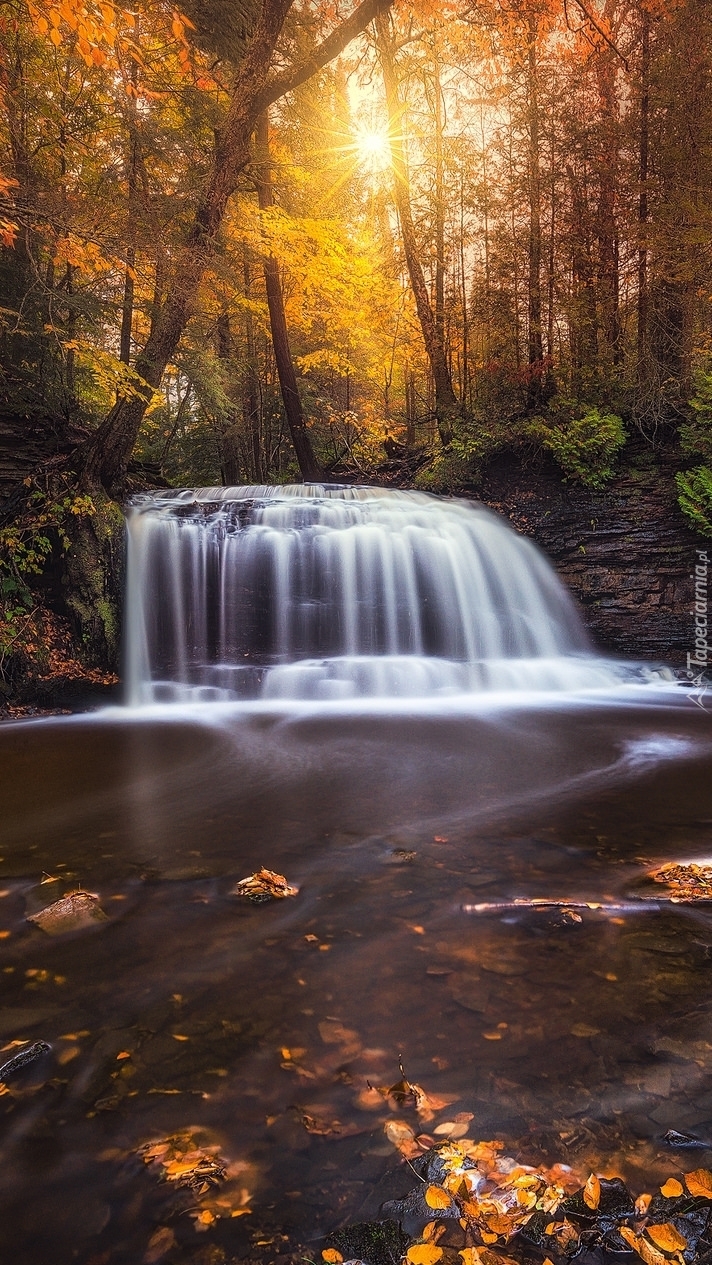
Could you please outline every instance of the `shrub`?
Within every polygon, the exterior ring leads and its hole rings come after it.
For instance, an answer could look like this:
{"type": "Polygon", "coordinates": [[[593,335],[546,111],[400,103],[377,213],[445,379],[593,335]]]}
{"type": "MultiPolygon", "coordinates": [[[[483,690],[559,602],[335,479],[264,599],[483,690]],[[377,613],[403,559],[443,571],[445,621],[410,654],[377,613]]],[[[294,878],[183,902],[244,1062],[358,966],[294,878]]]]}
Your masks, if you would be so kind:
{"type": "Polygon", "coordinates": [[[678,502],[683,513],[698,532],[703,535],[712,536],[712,470],[702,465],[686,472],[680,472],[675,476],[678,489],[678,502]]]}
{"type": "Polygon", "coordinates": [[[613,463],[619,450],[627,440],[621,417],[615,414],[600,412],[598,408],[591,407],[580,418],[563,418],[550,421],[540,417],[534,418],[526,425],[526,433],[537,439],[553,456],[567,477],[578,481],[591,488],[601,488],[613,475],[613,463]]]}
{"type": "Polygon", "coordinates": [[[688,402],[693,413],[691,419],[680,427],[680,441],[683,452],[695,455],[709,462],[712,458],[712,372],[699,371],[695,379],[695,393],[688,402]]]}

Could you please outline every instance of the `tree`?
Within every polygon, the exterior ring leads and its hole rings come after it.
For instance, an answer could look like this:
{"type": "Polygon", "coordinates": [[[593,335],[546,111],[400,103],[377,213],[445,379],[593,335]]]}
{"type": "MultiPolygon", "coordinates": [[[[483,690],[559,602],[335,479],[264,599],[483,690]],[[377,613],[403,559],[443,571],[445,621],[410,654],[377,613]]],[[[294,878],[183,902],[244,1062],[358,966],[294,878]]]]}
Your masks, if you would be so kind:
{"type": "MultiPolygon", "coordinates": [[[[278,262],[274,255],[267,253],[264,258],[264,273],[272,339],[284,408],[301,475],[305,481],[314,482],[323,478],[323,472],[314,453],[302,407],[290,348],[278,262]]],[[[264,211],[274,206],[269,147],[269,115],[266,109],[260,116],[257,123],[257,183],[260,209],[264,211]]]]}
{"type": "Polygon", "coordinates": [[[301,64],[294,64],[274,75],[269,75],[272,61],[292,0],[264,0],[260,15],[247,44],[222,126],[217,130],[212,169],[200,197],[192,221],[166,282],[164,296],[148,339],[136,359],[135,369],[145,386],[130,398],[121,397],[86,446],[82,459],[82,481],[88,489],[101,485],[112,494],[120,493],[143,416],[188,323],[195,310],[201,280],[216,251],[217,238],[228,202],[237,187],[238,179],[250,161],[252,136],[260,114],[327,64],[382,11],[388,8],[392,0],[363,0],[349,17],[343,20],[301,64]]]}
{"type": "Polygon", "coordinates": [[[461,415],[461,408],[455,395],[445,352],[442,323],[432,308],[420,260],[411,206],[408,175],[402,132],[404,108],[401,98],[395,61],[395,42],[385,13],[379,12],[376,17],[377,45],[383,74],[389,122],[389,138],[392,157],[394,198],[398,212],[404,252],[422,335],[432,372],[435,391],[435,413],[441,442],[445,448],[451,443],[456,419],[461,415]]]}

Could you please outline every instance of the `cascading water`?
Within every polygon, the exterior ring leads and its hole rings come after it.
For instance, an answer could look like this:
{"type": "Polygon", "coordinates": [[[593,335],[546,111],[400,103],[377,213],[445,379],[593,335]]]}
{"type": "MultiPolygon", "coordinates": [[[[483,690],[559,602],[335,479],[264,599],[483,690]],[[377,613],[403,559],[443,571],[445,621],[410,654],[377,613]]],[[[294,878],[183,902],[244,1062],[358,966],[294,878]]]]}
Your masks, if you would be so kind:
{"type": "Polygon", "coordinates": [[[130,701],[265,699],[342,699],[368,696],[407,697],[498,689],[572,689],[610,685],[622,679],[616,666],[595,657],[570,597],[536,547],[483,507],[462,501],[444,501],[423,493],[323,485],[297,485],[282,487],[253,486],[160,492],[138,499],[129,511],[127,655],[130,701]]]}

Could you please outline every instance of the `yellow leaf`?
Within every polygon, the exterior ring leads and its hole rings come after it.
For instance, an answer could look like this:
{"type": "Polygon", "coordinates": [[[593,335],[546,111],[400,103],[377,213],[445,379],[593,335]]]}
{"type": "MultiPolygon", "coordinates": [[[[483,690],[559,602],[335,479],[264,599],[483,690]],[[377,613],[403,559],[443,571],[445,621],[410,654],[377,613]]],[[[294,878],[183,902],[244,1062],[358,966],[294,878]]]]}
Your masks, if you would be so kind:
{"type": "Polygon", "coordinates": [[[60,33],[56,28],[52,28],[49,34],[50,41],[52,42],[54,46],[58,48],[62,42],[62,38],[60,33]]]}
{"type": "Polygon", "coordinates": [[[430,1208],[437,1209],[441,1209],[449,1207],[451,1203],[451,1199],[448,1193],[441,1187],[437,1185],[429,1185],[426,1189],[424,1198],[427,1204],[430,1208]]]}
{"type": "Polygon", "coordinates": [[[592,1210],[596,1210],[600,1205],[601,1191],[600,1182],[598,1178],[595,1174],[591,1174],[586,1183],[583,1192],[583,1199],[586,1206],[592,1210]]]}
{"type": "Polygon", "coordinates": [[[406,1258],[410,1265],[434,1265],[441,1260],[443,1253],[442,1248],[428,1244],[414,1244],[408,1250],[406,1258]]]}
{"type": "Polygon", "coordinates": [[[322,1259],[329,1265],[340,1265],[344,1258],[340,1252],[333,1248],[329,1248],[322,1251],[322,1259]]]}
{"type": "Polygon", "coordinates": [[[646,1227],[646,1232],[656,1247],[665,1252],[672,1252],[683,1251],[687,1246],[687,1241],[677,1230],[673,1224],[669,1222],[646,1227]]]}
{"type": "Polygon", "coordinates": [[[660,1189],[662,1195],[667,1198],[674,1198],[683,1194],[683,1187],[681,1183],[674,1178],[670,1178],[666,1182],[660,1189]]]}
{"type": "MultiPolygon", "coordinates": [[[[427,1223],[422,1231],[421,1238],[424,1242],[429,1242],[437,1243],[438,1239],[445,1233],[446,1227],[442,1224],[434,1220],[427,1223]]],[[[466,1228],[466,1223],[465,1221],[462,1228],[466,1228]]]]}
{"type": "Polygon", "coordinates": [[[646,1265],[668,1265],[666,1257],[643,1238],[638,1236],[628,1226],[619,1226],[619,1233],[633,1250],[639,1255],[646,1265]]]}
{"type": "Polygon", "coordinates": [[[685,1184],[689,1193],[694,1196],[701,1196],[712,1200],[712,1172],[704,1169],[698,1169],[684,1176],[685,1184]]]}

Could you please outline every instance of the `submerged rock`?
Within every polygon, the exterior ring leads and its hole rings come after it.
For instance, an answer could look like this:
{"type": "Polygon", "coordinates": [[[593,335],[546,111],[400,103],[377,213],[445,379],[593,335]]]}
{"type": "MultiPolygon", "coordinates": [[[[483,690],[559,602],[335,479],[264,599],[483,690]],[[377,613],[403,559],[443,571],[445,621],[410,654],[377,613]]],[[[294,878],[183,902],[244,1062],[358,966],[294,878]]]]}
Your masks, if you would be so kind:
{"type": "Polygon", "coordinates": [[[69,893],[64,897],[34,914],[28,916],[27,921],[34,923],[49,935],[57,935],[86,928],[98,922],[107,921],[107,916],[101,908],[98,895],[80,889],[69,893]]]}

